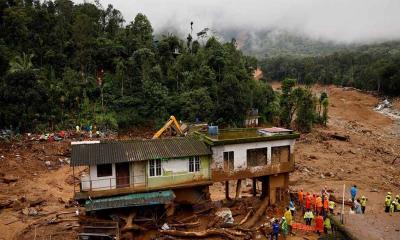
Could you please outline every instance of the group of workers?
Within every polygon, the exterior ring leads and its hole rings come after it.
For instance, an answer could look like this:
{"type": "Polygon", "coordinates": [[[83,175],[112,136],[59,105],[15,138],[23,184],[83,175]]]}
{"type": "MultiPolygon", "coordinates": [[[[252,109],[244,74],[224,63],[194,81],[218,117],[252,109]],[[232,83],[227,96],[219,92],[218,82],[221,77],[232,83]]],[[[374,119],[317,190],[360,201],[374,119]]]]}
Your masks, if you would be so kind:
{"type": "Polygon", "coordinates": [[[400,212],[400,196],[398,195],[395,196],[397,197],[393,197],[393,194],[390,192],[388,192],[385,199],[385,212],[391,213],[396,212],[400,212]]]}
{"type": "Polygon", "coordinates": [[[311,226],[313,218],[315,221],[315,229],[319,235],[323,230],[326,234],[328,231],[332,231],[332,225],[328,216],[328,212],[329,213],[333,214],[335,206],[335,202],[329,199],[330,195],[328,191],[326,186],[322,189],[321,194],[312,193],[312,195],[308,192],[304,193],[303,189],[298,190],[298,203],[304,215],[303,217],[307,226],[311,226]]]}

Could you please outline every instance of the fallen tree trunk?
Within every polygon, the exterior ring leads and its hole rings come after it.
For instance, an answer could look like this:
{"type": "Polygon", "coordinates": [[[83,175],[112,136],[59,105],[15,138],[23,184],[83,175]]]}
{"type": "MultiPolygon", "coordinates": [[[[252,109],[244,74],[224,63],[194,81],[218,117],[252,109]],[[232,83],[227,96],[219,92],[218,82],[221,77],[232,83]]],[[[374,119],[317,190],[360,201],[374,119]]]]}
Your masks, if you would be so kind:
{"type": "Polygon", "coordinates": [[[206,230],[197,232],[182,231],[174,230],[160,230],[160,233],[167,235],[181,237],[202,238],[219,235],[229,239],[235,240],[236,238],[235,236],[243,237],[246,235],[242,233],[235,231],[229,231],[225,229],[210,229],[206,230]]]}
{"type": "Polygon", "coordinates": [[[266,208],[268,207],[269,203],[269,198],[267,197],[265,197],[261,203],[260,207],[257,210],[253,216],[248,221],[243,224],[243,227],[249,229],[255,225],[261,216],[265,214],[266,208]]]}

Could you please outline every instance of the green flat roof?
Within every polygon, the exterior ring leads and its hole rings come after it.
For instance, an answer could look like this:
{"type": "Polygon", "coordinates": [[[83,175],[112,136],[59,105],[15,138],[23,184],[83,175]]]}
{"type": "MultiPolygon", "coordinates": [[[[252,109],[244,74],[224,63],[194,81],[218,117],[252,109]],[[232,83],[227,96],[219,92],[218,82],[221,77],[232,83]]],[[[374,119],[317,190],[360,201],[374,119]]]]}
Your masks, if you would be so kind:
{"type": "Polygon", "coordinates": [[[85,209],[88,211],[103,210],[108,209],[128,207],[139,206],[154,205],[165,204],[169,203],[175,199],[175,195],[172,190],[164,190],[166,191],[161,191],[141,193],[137,193],[125,195],[110,197],[88,200],[85,201],[85,209]]]}
{"type": "Polygon", "coordinates": [[[288,139],[296,139],[300,137],[300,134],[296,132],[292,132],[288,133],[287,132],[281,133],[275,133],[271,135],[266,135],[260,133],[257,131],[264,128],[233,128],[231,129],[220,129],[218,135],[211,135],[206,132],[194,132],[199,137],[205,142],[210,145],[218,145],[231,144],[244,143],[266,141],[270,141],[288,139]]]}

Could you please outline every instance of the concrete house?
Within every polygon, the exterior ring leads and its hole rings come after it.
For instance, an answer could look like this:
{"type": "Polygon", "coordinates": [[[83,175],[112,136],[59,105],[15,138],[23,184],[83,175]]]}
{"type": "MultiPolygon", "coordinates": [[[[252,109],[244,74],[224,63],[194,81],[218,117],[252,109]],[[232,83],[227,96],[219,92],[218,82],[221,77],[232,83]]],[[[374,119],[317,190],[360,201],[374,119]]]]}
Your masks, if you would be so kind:
{"type": "Polygon", "coordinates": [[[74,169],[78,167],[86,167],[88,174],[80,176],[80,188],[75,193],[75,199],[80,200],[103,197],[145,192],[169,190],[173,189],[174,198],[187,188],[191,189],[195,187],[207,186],[211,184],[211,173],[210,169],[211,157],[211,151],[203,142],[191,137],[179,137],[175,138],[120,141],[92,142],[78,142],[72,143],[72,149],[71,164],[74,169]]]}
{"type": "MultiPolygon", "coordinates": [[[[271,204],[275,203],[277,199],[281,198],[288,187],[289,177],[289,173],[294,171],[294,144],[299,135],[290,130],[281,128],[267,128],[263,129],[251,128],[245,129],[234,129],[220,130],[217,134],[213,135],[206,132],[197,132],[196,134],[206,143],[210,146],[212,153],[212,161],[211,168],[213,181],[227,181],[232,180],[253,179],[253,192],[255,193],[256,181],[262,181],[262,195],[269,196],[271,204]]],[[[229,188],[225,190],[229,193],[229,188]]]]}

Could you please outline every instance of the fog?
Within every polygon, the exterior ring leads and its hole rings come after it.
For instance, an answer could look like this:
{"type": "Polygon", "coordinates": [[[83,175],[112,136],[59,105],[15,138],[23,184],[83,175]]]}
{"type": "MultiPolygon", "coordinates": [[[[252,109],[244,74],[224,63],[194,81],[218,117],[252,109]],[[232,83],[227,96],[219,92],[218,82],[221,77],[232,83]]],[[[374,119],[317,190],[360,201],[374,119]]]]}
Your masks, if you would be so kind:
{"type": "Polygon", "coordinates": [[[133,20],[136,14],[140,12],[145,14],[151,22],[156,33],[165,32],[177,32],[181,35],[185,35],[190,32],[190,22],[194,21],[194,33],[206,27],[210,28],[216,33],[223,36],[234,35],[240,32],[253,33],[275,30],[286,31],[320,40],[334,41],[340,43],[353,43],[376,42],[400,39],[400,0],[230,0],[104,0],[99,0],[104,8],[111,4],[121,11],[127,23],[133,20]]]}

